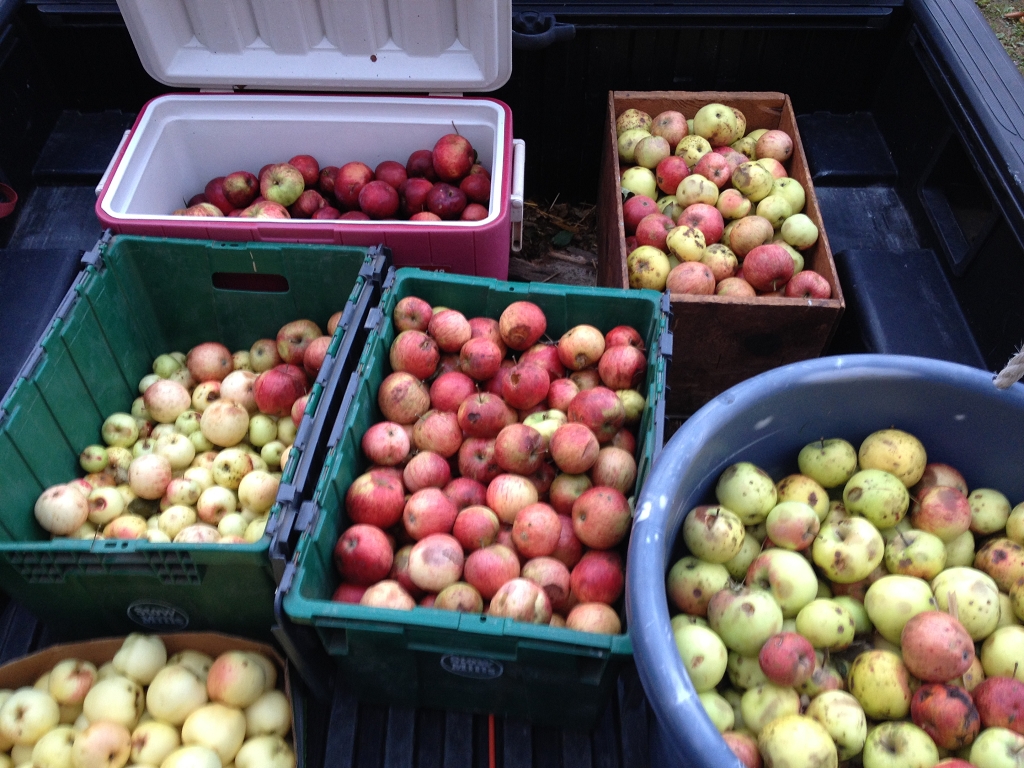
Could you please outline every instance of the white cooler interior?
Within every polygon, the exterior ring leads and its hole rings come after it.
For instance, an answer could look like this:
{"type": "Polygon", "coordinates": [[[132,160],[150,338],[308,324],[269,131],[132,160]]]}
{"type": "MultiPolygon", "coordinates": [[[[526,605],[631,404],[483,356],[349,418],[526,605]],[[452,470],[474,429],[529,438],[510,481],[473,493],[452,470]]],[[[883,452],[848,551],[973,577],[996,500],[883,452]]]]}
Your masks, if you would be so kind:
{"type": "Polygon", "coordinates": [[[478,153],[479,162],[491,172],[492,194],[487,220],[463,224],[480,226],[500,215],[502,202],[494,191],[502,190],[507,148],[504,144],[506,114],[500,104],[485,99],[224,94],[174,95],[158,97],[147,105],[116,169],[100,206],[110,216],[137,219],[167,218],[213,178],[244,169],[256,174],[267,163],[284,162],[298,154],[311,154],[323,166],[359,161],[373,168],[383,160],[396,160],[404,165],[412,151],[432,148],[439,137],[455,131],[467,138],[478,153]]]}

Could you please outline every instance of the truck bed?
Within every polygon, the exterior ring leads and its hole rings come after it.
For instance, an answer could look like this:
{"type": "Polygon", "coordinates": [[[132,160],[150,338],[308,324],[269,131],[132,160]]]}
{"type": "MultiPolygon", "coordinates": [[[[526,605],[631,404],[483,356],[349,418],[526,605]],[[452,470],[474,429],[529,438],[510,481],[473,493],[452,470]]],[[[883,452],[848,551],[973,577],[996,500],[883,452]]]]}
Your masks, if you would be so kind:
{"type": "MultiPolygon", "coordinates": [[[[517,35],[512,80],[492,95],[511,105],[516,137],[527,140],[527,196],[543,199],[595,200],[607,90],[772,90],[790,94],[848,305],[829,353],[900,352],[952,360],[997,371],[1024,341],[1024,82],[969,0],[922,0],[850,3],[795,1],[767,7],[733,3],[630,6],[624,3],[514,4],[517,35]],[[540,29],[555,40],[546,48],[533,33],[540,29]]],[[[144,101],[170,90],[143,72],[114,2],[0,1],[0,180],[16,188],[21,201],[14,215],[0,221],[0,393],[10,386],[102,232],[93,212],[96,183],[144,101]]],[[[307,766],[482,766],[529,767],[646,766],[650,711],[632,666],[622,675],[600,725],[591,732],[560,731],[494,716],[489,716],[361,705],[335,680],[320,703],[296,683],[306,723],[307,766]]],[[[59,641],[17,603],[9,603],[0,616],[0,662],[59,641]]],[[[670,427],[686,414],[668,414],[670,427]]]]}

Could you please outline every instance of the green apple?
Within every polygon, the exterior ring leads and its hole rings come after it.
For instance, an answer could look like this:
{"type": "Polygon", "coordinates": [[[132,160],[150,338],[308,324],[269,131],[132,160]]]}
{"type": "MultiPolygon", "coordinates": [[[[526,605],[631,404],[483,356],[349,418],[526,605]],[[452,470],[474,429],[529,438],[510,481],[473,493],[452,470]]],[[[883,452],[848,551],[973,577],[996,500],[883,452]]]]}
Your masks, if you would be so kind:
{"type": "Polygon", "coordinates": [[[702,505],[690,510],[683,522],[682,529],[683,540],[692,555],[710,563],[725,563],[738,553],[745,535],[745,529],[738,516],[722,505],[702,505]]]}
{"type": "Polygon", "coordinates": [[[749,462],[738,462],[726,468],[719,477],[715,489],[715,493],[717,501],[738,515],[744,525],[750,526],[763,522],[778,500],[778,494],[774,481],[764,470],[749,462]]]}
{"type": "Polygon", "coordinates": [[[982,730],[975,739],[970,748],[969,757],[970,763],[978,768],[1021,768],[1024,764],[1024,736],[1006,728],[1000,727],[990,727],[982,730]]]}
{"type": "Polygon", "coordinates": [[[642,110],[635,108],[628,108],[616,118],[616,127],[617,135],[621,135],[624,132],[631,129],[642,129],[649,132],[653,125],[653,119],[650,114],[642,110]]]}
{"type": "Polygon", "coordinates": [[[757,588],[742,587],[719,591],[708,604],[708,624],[721,638],[728,648],[748,657],[756,655],[767,638],[781,630],[783,618],[781,609],[769,592],[757,588]]]}
{"type": "Polygon", "coordinates": [[[862,602],[854,597],[848,596],[837,596],[830,599],[848,610],[854,619],[855,631],[855,635],[861,635],[869,633],[873,631],[874,627],[866,610],[862,602]]]}
{"type": "Polygon", "coordinates": [[[733,729],[735,722],[735,717],[732,706],[729,701],[715,690],[699,692],[698,697],[705,711],[716,728],[721,733],[733,729]]]}
{"type": "Polygon", "coordinates": [[[884,554],[884,542],[877,528],[864,518],[852,517],[835,523],[823,526],[812,544],[812,556],[814,561],[831,581],[847,584],[866,578],[882,561],[884,554]]]}
{"type": "Polygon", "coordinates": [[[1002,676],[1015,678],[1024,682],[1024,626],[1015,625],[996,628],[984,641],[981,646],[980,659],[986,677],[1002,676]]]}
{"type": "Polygon", "coordinates": [[[992,578],[981,571],[971,567],[947,567],[932,580],[931,587],[939,609],[951,613],[951,604],[955,594],[956,615],[961,623],[975,641],[983,640],[996,629],[999,619],[998,586],[992,578]]]}
{"type": "Polygon", "coordinates": [[[808,639],[814,647],[832,650],[840,650],[849,646],[853,641],[855,633],[855,621],[853,615],[846,608],[830,599],[815,599],[804,606],[796,616],[796,628],[798,633],[808,639]]]}
{"type": "Polygon", "coordinates": [[[728,657],[726,646],[717,634],[708,628],[696,625],[682,625],[674,631],[675,644],[692,683],[697,693],[713,690],[725,675],[728,657]]]}
{"type": "Polygon", "coordinates": [[[712,151],[712,146],[704,137],[692,133],[683,137],[676,146],[674,153],[677,156],[683,157],[691,171],[700,158],[712,151]]]}
{"type": "Polygon", "coordinates": [[[902,660],[896,653],[886,650],[872,649],[861,653],[854,659],[848,674],[849,691],[859,702],[868,718],[876,720],[894,720],[908,717],[912,695],[910,688],[910,675],[902,660]]]}
{"type": "Polygon", "coordinates": [[[973,489],[967,497],[971,512],[971,529],[975,534],[984,535],[994,533],[1005,528],[1011,511],[1011,505],[1006,496],[997,490],[989,488],[973,489]]]}
{"type": "Polygon", "coordinates": [[[691,615],[706,616],[708,603],[714,594],[729,585],[730,575],[725,565],[708,562],[692,556],[684,556],[674,563],[668,574],[666,590],[670,601],[679,610],[691,615]]]}
{"type": "Polygon", "coordinates": [[[950,541],[945,542],[946,554],[946,568],[961,567],[969,567],[973,565],[975,557],[975,541],[973,532],[968,530],[950,541]]]}
{"type": "Polygon", "coordinates": [[[910,497],[906,487],[898,477],[886,471],[878,469],[864,469],[854,474],[846,483],[843,490],[843,501],[846,508],[851,514],[863,516],[880,530],[894,526],[904,518],[909,507],[910,497]]]}
{"type": "Polygon", "coordinates": [[[858,450],[858,459],[861,469],[881,469],[896,475],[908,489],[922,478],[927,461],[927,456],[924,446],[918,438],[908,432],[894,428],[890,428],[876,431],[863,440],[858,450]]]}
{"type": "Polygon", "coordinates": [[[621,187],[630,191],[637,195],[642,195],[653,199],[657,197],[658,189],[655,174],[649,169],[642,166],[632,166],[623,171],[620,181],[621,187]]]}
{"type": "Polygon", "coordinates": [[[740,163],[734,170],[731,179],[732,185],[753,203],[758,203],[770,194],[775,179],[771,172],[761,165],[755,162],[740,163]]]}
{"type": "Polygon", "coordinates": [[[867,735],[862,752],[863,768],[932,768],[939,760],[938,748],[925,731],[911,722],[886,722],[875,726],[867,735]]]}
{"type": "Polygon", "coordinates": [[[816,719],[799,714],[792,714],[775,719],[764,727],[758,735],[758,748],[767,766],[787,766],[787,768],[834,768],[838,762],[838,754],[836,745],[829,733],[816,719]]]}
{"type": "Polygon", "coordinates": [[[693,116],[694,133],[708,140],[711,145],[716,146],[728,145],[742,137],[743,132],[735,111],[731,107],[718,103],[711,103],[701,107],[693,116]]]}
{"type": "Polygon", "coordinates": [[[807,475],[796,473],[784,477],[776,483],[777,497],[778,502],[789,501],[800,501],[810,506],[817,514],[819,521],[823,522],[828,513],[830,505],[828,493],[824,487],[819,483],[807,475]]]}
{"type": "Polygon", "coordinates": [[[630,287],[635,288],[654,290],[660,292],[664,291],[670,268],[668,256],[656,247],[642,244],[627,255],[627,271],[630,287]]]}
{"type": "Polygon", "coordinates": [[[728,654],[727,667],[727,675],[734,688],[744,691],[757,685],[770,682],[761,667],[758,655],[746,656],[730,650],[728,654]]]}
{"type": "Polygon", "coordinates": [[[847,760],[860,753],[864,746],[867,733],[866,716],[862,707],[853,695],[845,691],[836,690],[823,692],[811,700],[804,713],[824,726],[836,744],[839,760],[847,760]]]}
{"type": "Polygon", "coordinates": [[[793,213],[791,206],[788,200],[780,195],[768,194],[757,203],[756,214],[765,218],[772,223],[773,228],[777,230],[781,228],[788,219],[792,217],[793,213]]]}
{"type": "Polygon", "coordinates": [[[644,139],[651,136],[650,131],[645,128],[636,127],[625,130],[618,135],[617,145],[619,160],[620,164],[632,165],[635,161],[635,153],[637,145],[644,139]]]}
{"type": "Polygon", "coordinates": [[[761,552],[761,543],[754,535],[745,535],[739,552],[724,564],[730,576],[737,581],[744,580],[751,565],[761,552]]]}
{"type": "MultiPolygon", "coordinates": [[[[884,561],[887,569],[891,573],[917,577],[930,581],[942,571],[946,565],[947,553],[946,544],[940,538],[928,532],[913,529],[899,532],[886,542],[884,561]]],[[[895,531],[898,526],[888,530],[895,531]]]]}
{"type": "Polygon", "coordinates": [[[746,574],[745,581],[748,586],[769,591],[782,611],[783,618],[795,618],[802,608],[815,599],[818,591],[818,580],[811,565],[804,556],[799,553],[779,548],[769,548],[760,553],[751,564],[746,574]]]}
{"type": "Polygon", "coordinates": [[[810,217],[803,213],[795,212],[780,223],[780,232],[785,242],[798,250],[806,250],[812,247],[817,241],[819,237],[819,231],[817,226],[810,217]]]}
{"type": "Polygon", "coordinates": [[[850,479],[857,470],[858,463],[857,452],[852,444],[841,438],[828,438],[809,443],[800,450],[797,461],[801,473],[810,477],[827,489],[842,486],[850,479]]]}
{"type": "Polygon", "coordinates": [[[782,197],[790,203],[791,210],[793,214],[799,213],[803,210],[806,200],[806,194],[801,184],[796,178],[788,177],[777,178],[774,180],[771,195],[777,195],[782,197]]]}
{"type": "Polygon", "coordinates": [[[934,594],[927,581],[916,577],[894,574],[881,577],[869,587],[864,597],[864,606],[871,621],[877,631],[891,643],[898,644],[904,625],[913,616],[926,611],[935,610],[937,605],[934,594]]]}
{"type": "Polygon", "coordinates": [[[746,690],[741,696],[741,712],[745,726],[757,735],[771,721],[783,716],[801,713],[800,695],[791,687],[781,686],[768,682],[759,684],[746,690]]]}

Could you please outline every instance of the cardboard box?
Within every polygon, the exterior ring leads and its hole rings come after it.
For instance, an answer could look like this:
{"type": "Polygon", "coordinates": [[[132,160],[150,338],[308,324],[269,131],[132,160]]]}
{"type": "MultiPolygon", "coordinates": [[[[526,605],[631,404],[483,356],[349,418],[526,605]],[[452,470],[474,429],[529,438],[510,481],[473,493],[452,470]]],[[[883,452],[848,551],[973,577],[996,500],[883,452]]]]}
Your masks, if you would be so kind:
{"type": "MultiPolygon", "coordinates": [[[[75,658],[91,662],[98,667],[111,660],[124,642],[125,637],[111,637],[80,642],[55,645],[0,666],[0,688],[15,690],[20,687],[33,685],[38,678],[63,659],[75,658]]],[[[218,633],[173,633],[159,635],[167,649],[168,657],[184,650],[194,650],[203,652],[215,658],[221,653],[231,650],[241,650],[261,653],[273,661],[278,669],[277,688],[283,691],[293,705],[292,730],[285,738],[291,744],[295,744],[295,715],[288,666],[273,647],[242,638],[218,633]]],[[[300,758],[299,765],[304,765],[300,758]]]]}
{"type": "Polygon", "coordinates": [[[616,116],[628,108],[640,108],[653,116],[667,109],[678,110],[690,119],[706,103],[722,103],[741,109],[747,120],[747,130],[780,128],[792,136],[795,148],[788,164],[790,176],[799,180],[806,193],[805,213],[816,223],[820,234],[817,243],[804,254],[806,267],[822,274],[832,287],[832,297],[826,301],[769,297],[748,298],[677,295],[671,297],[673,343],[672,364],[668,372],[667,413],[671,416],[688,416],[718,394],[745,379],[781,365],[819,356],[828,348],[845,305],[789,96],[781,93],[729,92],[642,92],[618,91],[609,93],[608,118],[599,185],[598,284],[604,286],[629,287],[615,123],[616,116]]]}
{"type": "Polygon", "coordinates": [[[393,249],[395,264],[506,279],[510,250],[521,242],[523,142],[512,142],[511,110],[497,99],[460,96],[465,91],[489,92],[501,86],[511,74],[511,2],[480,4],[465,0],[430,0],[410,5],[367,0],[359,8],[304,0],[284,4],[253,0],[194,3],[183,0],[118,0],[121,11],[147,73],[169,86],[218,92],[168,94],[146,103],[99,189],[96,212],[103,225],[118,233],[240,241],[281,241],[365,246],[383,244],[393,249]],[[432,148],[439,137],[455,131],[469,139],[492,178],[488,217],[477,222],[339,221],[184,217],[171,215],[212,179],[241,169],[256,173],[265,165],[309,153],[323,166],[359,161],[373,168],[386,159],[405,163],[412,151],[432,148]],[[331,95],[329,91],[366,91],[376,95],[331,95]]]}

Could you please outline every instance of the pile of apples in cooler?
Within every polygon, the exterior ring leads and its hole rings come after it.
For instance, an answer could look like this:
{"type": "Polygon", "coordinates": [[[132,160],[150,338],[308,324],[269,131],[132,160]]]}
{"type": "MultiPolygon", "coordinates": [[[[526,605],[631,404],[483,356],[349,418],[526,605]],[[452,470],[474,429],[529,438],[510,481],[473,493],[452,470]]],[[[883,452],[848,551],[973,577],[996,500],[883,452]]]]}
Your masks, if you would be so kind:
{"type": "Polygon", "coordinates": [[[684,519],[681,533],[690,554],[675,562],[666,579],[670,605],[680,612],[671,619],[677,647],[706,712],[732,750],[746,766],[819,767],[861,763],[866,768],[956,767],[997,768],[1021,765],[1024,740],[1024,502],[1015,506],[996,488],[971,488],[954,466],[928,460],[924,444],[905,431],[890,427],[870,435],[858,448],[840,437],[808,443],[798,454],[798,473],[774,480],[750,462],[734,463],[717,479],[716,503],[693,508],[684,519]]]}
{"type": "Polygon", "coordinates": [[[635,430],[647,405],[640,391],[648,368],[643,339],[633,327],[618,326],[604,334],[591,324],[574,325],[555,344],[543,340],[548,322],[541,308],[529,301],[515,301],[496,318],[467,317],[456,309],[436,307],[415,295],[398,300],[393,313],[394,339],[388,352],[391,370],[378,388],[377,399],[384,420],[368,428],[360,443],[371,467],[347,488],[344,513],[350,524],[336,543],[334,559],[341,581],[333,600],[402,609],[424,606],[498,616],[592,632],[621,633],[621,621],[614,607],[624,589],[623,559],[617,548],[627,535],[632,520],[630,501],[637,475],[635,430]]]}
{"type": "MultiPolygon", "coordinates": [[[[78,459],[86,476],[47,488],[37,500],[33,511],[39,524],[54,537],[144,539],[156,543],[252,543],[262,538],[288,456],[305,409],[311,382],[316,379],[332,339],[313,320],[301,319],[282,325],[275,339],[258,339],[249,349],[232,352],[220,342],[203,342],[185,353],[175,352],[159,355],[138,387],[140,393],[127,412],[111,413],[101,427],[102,442],[85,447],[78,459]]],[[[326,324],[332,335],[341,316],[339,311],[326,324]]]]}
{"type": "Polygon", "coordinates": [[[99,667],[87,660],[71,657],[60,660],[31,686],[0,691],[0,765],[25,767],[118,768],[125,766],[159,766],[163,768],[294,768],[297,759],[287,737],[291,728],[291,707],[287,695],[279,688],[276,662],[256,651],[228,650],[214,657],[197,650],[183,650],[169,657],[161,637],[135,633],[127,636],[112,659],[99,667]]]}
{"type": "Polygon", "coordinates": [[[360,161],[350,161],[341,166],[321,166],[311,154],[299,154],[284,162],[266,164],[256,175],[246,169],[211,179],[202,192],[192,197],[184,208],[174,211],[174,215],[223,217],[364,220],[399,219],[417,221],[463,220],[478,221],[487,218],[491,186],[490,172],[477,162],[477,154],[469,141],[457,133],[442,136],[432,148],[413,151],[405,163],[394,160],[383,161],[373,168],[360,161]]]}
{"type": "Polygon", "coordinates": [[[794,146],[792,136],[779,129],[746,131],[746,119],[739,109],[714,102],[700,108],[689,121],[681,112],[670,110],[652,116],[638,109],[626,109],[616,120],[622,190],[633,193],[621,206],[626,238],[627,268],[630,287],[697,295],[759,296],[828,299],[832,289],[824,276],[805,267],[803,254],[818,241],[818,227],[804,212],[806,193],[800,182],[787,173],[794,146]]]}

